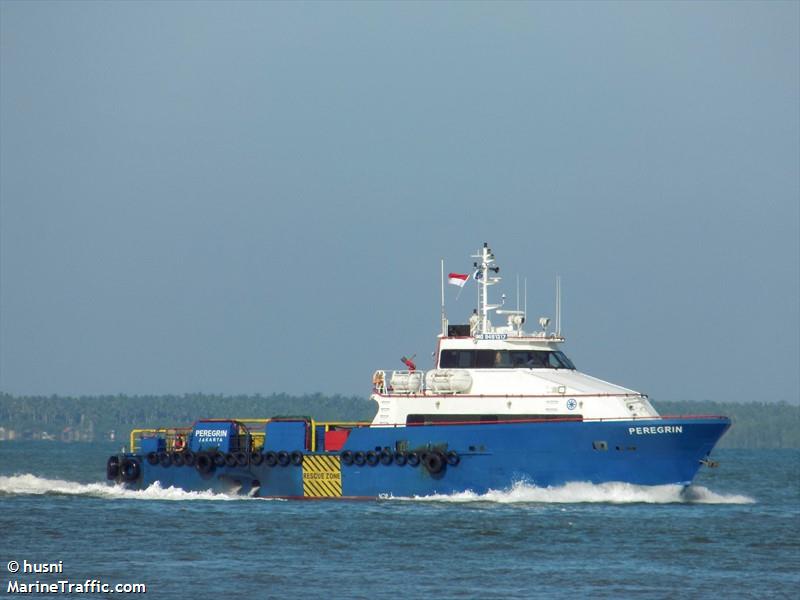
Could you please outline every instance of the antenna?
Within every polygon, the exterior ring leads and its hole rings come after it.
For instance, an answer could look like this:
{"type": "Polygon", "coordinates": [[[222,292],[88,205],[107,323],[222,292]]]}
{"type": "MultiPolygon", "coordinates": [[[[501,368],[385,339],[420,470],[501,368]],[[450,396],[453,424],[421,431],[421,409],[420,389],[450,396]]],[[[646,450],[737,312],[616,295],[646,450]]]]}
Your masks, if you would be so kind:
{"type": "Polygon", "coordinates": [[[555,322],[556,333],[558,337],[561,337],[561,279],[559,274],[556,277],[556,324],[555,322]]]}
{"type": "Polygon", "coordinates": [[[526,323],[527,321],[527,277],[525,277],[524,280],[524,316],[526,323]]]}
{"type": "Polygon", "coordinates": [[[519,281],[519,274],[517,274],[516,277],[516,310],[519,310],[520,290],[519,281]]]}

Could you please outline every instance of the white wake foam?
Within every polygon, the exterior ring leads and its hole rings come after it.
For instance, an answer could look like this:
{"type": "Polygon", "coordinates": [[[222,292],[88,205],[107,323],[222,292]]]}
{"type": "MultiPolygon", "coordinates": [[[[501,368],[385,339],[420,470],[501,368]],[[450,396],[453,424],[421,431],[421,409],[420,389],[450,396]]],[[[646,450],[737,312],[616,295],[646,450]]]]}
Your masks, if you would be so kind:
{"type": "Polygon", "coordinates": [[[523,503],[546,503],[557,504],[592,503],[631,504],[635,503],[664,504],[682,503],[687,504],[748,504],[755,503],[755,499],[741,494],[722,494],[714,492],[703,486],[690,486],[686,488],[678,485],[643,486],[619,482],[596,484],[581,482],[572,482],[561,486],[541,487],[524,483],[517,483],[507,490],[492,490],[482,495],[470,491],[448,495],[435,495],[402,499],[404,500],[465,503],[474,502],[490,502],[506,504],[523,503]]]}
{"type": "Polygon", "coordinates": [[[61,495],[87,496],[114,499],[174,500],[213,500],[222,501],[243,500],[243,496],[234,496],[207,491],[201,492],[192,492],[173,487],[163,488],[157,482],[143,490],[130,490],[118,485],[110,485],[103,483],[94,483],[84,484],[66,480],[48,479],[29,474],[8,476],[0,476],[0,495],[44,495],[48,494],[61,495]]]}
{"type": "MultiPolygon", "coordinates": [[[[664,504],[680,503],[689,504],[753,504],[756,500],[745,495],[717,493],[702,486],[690,486],[686,488],[679,485],[643,486],[624,483],[609,483],[597,484],[575,482],[555,487],[541,487],[519,482],[507,490],[492,490],[484,494],[478,494],[470,491],[448,495],[436,495],[409,498],[393,497],[389,500],[460,503],[487,502],[504,504],[527,503],[567,504],[590,503],[631,504],[635,503],[664,504]]],[[[174,487],[162,488],[158,482],[143,490],[130,490],[118,485],[99,483],[86,484],[65,480],[41,478],[31,473],[11,476],[0,476],[0,495],[63,495],[86,496],[113,499],[165,500],[176,501],[201,500],[225,501],[264,500],[250,496],[230,495],[208,491],[199,492],[187,491],[174,487]]]]}

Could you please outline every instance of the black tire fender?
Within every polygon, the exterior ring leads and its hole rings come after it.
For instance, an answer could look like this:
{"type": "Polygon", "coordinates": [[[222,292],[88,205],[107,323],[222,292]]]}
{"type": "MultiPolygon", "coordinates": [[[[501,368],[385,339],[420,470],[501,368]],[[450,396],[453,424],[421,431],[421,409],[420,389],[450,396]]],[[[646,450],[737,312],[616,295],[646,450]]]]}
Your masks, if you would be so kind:
{"type": "Polygon", "coordinates": [[[137,481],[141,474],[141,466],[140,461],[136,458],[124,458],[120,465],[120,472],[124,481],[129,482],[137,481]]]}
{"type": "Polygon", "coordinates": [[[215,467],[215,462],[213,456],[205,452],[201,452],[196,455],[195,464],[196,469],[201,473],[204,474],[211,472],[215,467]]]}
{"type": "Polygon", "coordinates": [[[423,464],[430,474],[438,474],[444,469],[446,462],[444,455],[440,452],[436,451],[428,452],[423,455],[423,464]]]}
{"type": "Polygon", "coordinates": [[[115,455],[110,456],[107,462],[107,480],[115,480],[118,476],[120,472],[120,464],[119,457],[115,455]]]}
{"type": "Polygon", "coordinates": [[[237,465],[241,467],[247,466],[249,459],[249,454],[245,452],[241,451],[234,452],[234,457],[237,465]]]}

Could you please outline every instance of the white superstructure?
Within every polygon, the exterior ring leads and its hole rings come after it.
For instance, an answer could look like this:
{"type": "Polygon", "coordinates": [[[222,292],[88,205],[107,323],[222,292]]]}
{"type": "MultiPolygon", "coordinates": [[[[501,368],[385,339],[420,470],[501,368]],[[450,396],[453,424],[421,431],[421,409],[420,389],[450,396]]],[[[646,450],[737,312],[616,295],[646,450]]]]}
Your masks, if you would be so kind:
{"type": "Polygon", "coordinates": [[[437,422],[503,421],[525,419],[611,419],[651,418],[659,416],[644,394],[580,373],[559,348],[564,341],[560,331],[560,309],[557,309],[556,332],[547,333],[548,319],[540,319],[541,331],[530,333],[524,331],[525,311],[504,309],[503,304],[490,304],[488,296],[489,287],[500,281],[494,255],[485,243],[475,258],[474,279],[480,287],[479,306],[466,325],[449,326],[444,315],[435,353],[436,368],[426,372],[414,370],[379,370],[374,373],[372,398],[379,406],[373,425],[398,425],[410,423],[437,422]],[[507,320],[503,326],[493,326],[490,317],[493,312],[507,320]]]}

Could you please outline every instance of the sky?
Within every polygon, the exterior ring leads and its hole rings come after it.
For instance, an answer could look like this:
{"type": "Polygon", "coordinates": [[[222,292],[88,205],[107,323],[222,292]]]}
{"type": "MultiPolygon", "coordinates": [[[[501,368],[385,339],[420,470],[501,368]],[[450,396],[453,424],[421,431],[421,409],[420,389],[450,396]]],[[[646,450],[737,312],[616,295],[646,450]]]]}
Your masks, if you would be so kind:
{"type": "MultiPolygon", "coordinates": [[[[475,250],[488,241],[506,278],[497,289],[516,304],[516,278],[527,279],[529,323],[554,314],[554,279],[562,277],[564,350],[582,371],[665,400],[800,402],[800,10],[798,2],[558,3],[11,2],[0,2],[0,391],[22,395],[317,393],[368,396],[373,370],[403,368],[400,356],[416,354],[419,367],[429,369],[439,327],[440,258],[448,271],[469,272],[475,250]]],[[[450,323],[465,322],[477,302],[472,282],[456,300],[457,288],[446,289],[450,323]]]]}

